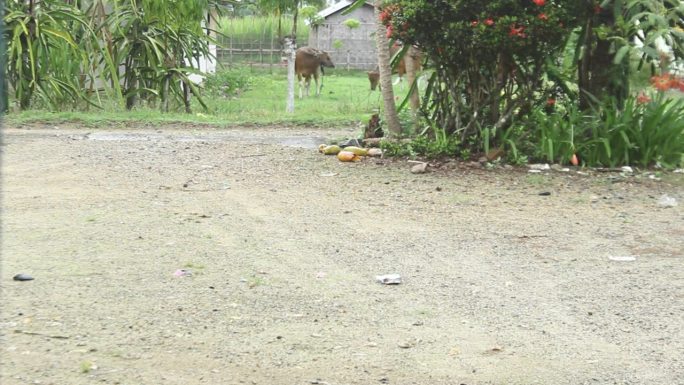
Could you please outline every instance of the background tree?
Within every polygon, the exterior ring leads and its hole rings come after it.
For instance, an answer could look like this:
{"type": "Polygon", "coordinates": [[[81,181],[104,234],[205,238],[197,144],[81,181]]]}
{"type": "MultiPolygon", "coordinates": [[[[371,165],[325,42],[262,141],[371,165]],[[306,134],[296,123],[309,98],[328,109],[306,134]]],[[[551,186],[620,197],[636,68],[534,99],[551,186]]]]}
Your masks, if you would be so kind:
{"type": "Polygon", "coordinates": [[[583,0],[582,7],[576,10],[580,27],[575,52],[577,59],[577,79],[580,92],[580,107],[586,109],[596,102],[612,96],[621,105],[629,94],[630,88],[631,59],[636,56],[640,61],[639,68],[645,64],[651,66],[651,71],[655,75],[658,64],[672,60],[680,60],[684,53],[684,29],[684,4],[678,0],[609,0],[600,2],[595,0],[583,0]],[[664,47],[670,47],[671,52],[663,52],[664,47]]]}
{"type": "Polygon", "coordinates": [[[380,77],[380,84],[383,101],[385,121],[390,135],[400,135],[402,130],[397,111],[391,79],[392,73],[390,61],[390,56],[388,35],[391,35],[391,29],[386,28],[382,23],[378,22],[384,17],[381,10],[383,5],[383,0],[375,0],[375,13],[377,26],[377,30],[375,34],[378,59],[378,65],[380,77]]]}

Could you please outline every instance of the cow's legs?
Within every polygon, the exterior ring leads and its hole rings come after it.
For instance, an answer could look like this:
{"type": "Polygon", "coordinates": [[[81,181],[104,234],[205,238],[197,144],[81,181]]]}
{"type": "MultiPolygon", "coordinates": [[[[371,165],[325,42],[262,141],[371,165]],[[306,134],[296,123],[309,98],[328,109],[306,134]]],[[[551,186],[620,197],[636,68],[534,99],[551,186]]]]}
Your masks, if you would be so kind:
{"type": "Polygon", "coordinates": [[[310,94],[310,87],[311,79],[310,77],[306,77],[305,80],[305,95],[308,97],[310,94]]]}
{"type": "Polygon", "coordinates": [[[304,76],[300,78],[299,83],[299,96],[301,100],[305,94],[308,98],[309,94],[310,82],[310,77],[309,77],[304,76]]]}

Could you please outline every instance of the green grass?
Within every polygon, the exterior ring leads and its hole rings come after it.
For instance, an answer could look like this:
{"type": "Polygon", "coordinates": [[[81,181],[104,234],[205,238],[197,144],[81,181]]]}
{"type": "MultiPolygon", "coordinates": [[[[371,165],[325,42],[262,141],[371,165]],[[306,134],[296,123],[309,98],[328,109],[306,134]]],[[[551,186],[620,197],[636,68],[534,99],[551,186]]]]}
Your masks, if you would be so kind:
{"type": "MultiPolygon", "coordinates": [[[[298,99],[298,86],[295,87],[295,112],[291,114],[286,113],[287,76],[285,70],[280,68],[272,74],[265,70],[243,68],[239,71],[249,71],[250,86],[233,97],[222,97],[205,93],[205,99],[211,111],[205,112],[195,102],[192,115],[179,112],[162,113],[152,108],[138,107],[130,112],[107,102],[103,110],[92,108],[87,112],[72,111],[54,112],[43,110],[33,110],[8,114],[5,118],[8,125],[17,125],[42,122],[58,125],[67,122],[76,122],[89,127],[127,128],[129,122],[136,122],[151,126],[161,126],[172,123],[187,123],[226,126],[251,124],[266,125],[286,124],[291,125],[307,125],[328,127],[346,126],[360,122],[366,123],[371,115],[381,109],[382,101],[379,91],[370,91],[369,84],[366,73],[361,71],[349,71],[342,69],[327,69],[321,96],[298,99]]],[[[401,100],[409,90],[406,85],[396,85],[394,94],[401,100]]],[[[313,95],[313,83],[311,89],[313,95]]]]}
{"type": "MultiPolygon", "coordinates": [[[[222,45],[227,46],[230,38],[236,43],[261,42],[268,44],[273,40],[278,40],[278,16],[246,16],[237,18],[227,17],[223,17],[218,20],[218,30],[223,36],[219,38],[222,45]]],[[[306,24],[304,18],[299,18],[297,25],[297,41],[304,42],[308,40],[309,28],[306,24]]],[[[293,20],[289,17],[285,16],[280,19],[281,25],[281,34],[286,35],[292,31],[293,20]]]]}

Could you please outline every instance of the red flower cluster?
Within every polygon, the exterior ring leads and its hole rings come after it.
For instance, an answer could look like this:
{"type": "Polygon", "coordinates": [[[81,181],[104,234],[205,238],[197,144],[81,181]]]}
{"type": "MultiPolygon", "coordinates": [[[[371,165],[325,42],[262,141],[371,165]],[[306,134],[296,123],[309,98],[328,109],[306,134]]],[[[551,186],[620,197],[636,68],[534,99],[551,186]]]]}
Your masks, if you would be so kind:
{"type": "Polygon", "coordinates": [[[538,16],[539,19],[545,21],[549,20],[548,19],[548,16],[544,13],[540,13],[538,16]]]}
{"type": "Polygon", "coordinates": [[[393,14],[397,9],[396,5],[391,4],[393,5],[389,5],[382,10],[379,15],[379,18],[382,24],[386,25],[389,24],[392,18],[393,14]]]}
{"type": "Polygon", "coordinates": [[[651,79],[651,83],[653,87],[660,91],[665,91],[669,90],[674,89],[684,92],[684,78],[674,76],[668,73],[666,73],[660,76],[653,76],[651,79]]]}
{"type": "Polygon", "coordinates": [[[546,0],[531,0],[538,6],[544,6],[546,2],[546,0]]]}
{"type": "Polygon", "coordinates": [[[517,26],[513,25],[510,27],[509,36],[517,36],[523,38],[527,37],[526,36],[525,32],[524,34],[525,27],[523,26],[515,27],[517,26]]]}
{"type": "Polygon", "coordinates": [[[637,97],[636,101],[637,101],[638,104],[645,104],[651,101],[651,98],[647,95],[645,93],[641,92],[637,97]]]}

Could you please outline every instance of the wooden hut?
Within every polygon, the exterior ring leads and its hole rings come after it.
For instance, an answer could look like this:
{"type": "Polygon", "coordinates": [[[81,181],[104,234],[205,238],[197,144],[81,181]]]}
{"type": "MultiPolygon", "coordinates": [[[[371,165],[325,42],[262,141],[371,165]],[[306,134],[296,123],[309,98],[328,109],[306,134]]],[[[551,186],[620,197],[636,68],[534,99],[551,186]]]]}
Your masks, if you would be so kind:
{"type": "Polygon", "coordinates": [[[373,3],[367,2],[347,15],[341,14],[354,3],[349,0],[342,0],[337,3],[319,12],[321,22],[311,26],[308,45],[328,52],[337,68],[358,69],[369,70],[377,67],[377,59],[375,37],[376,28],[373,3]],[[359,24],[357,28],[350,28],[344,22],[350,19],[358,20],[359,24]]]}

